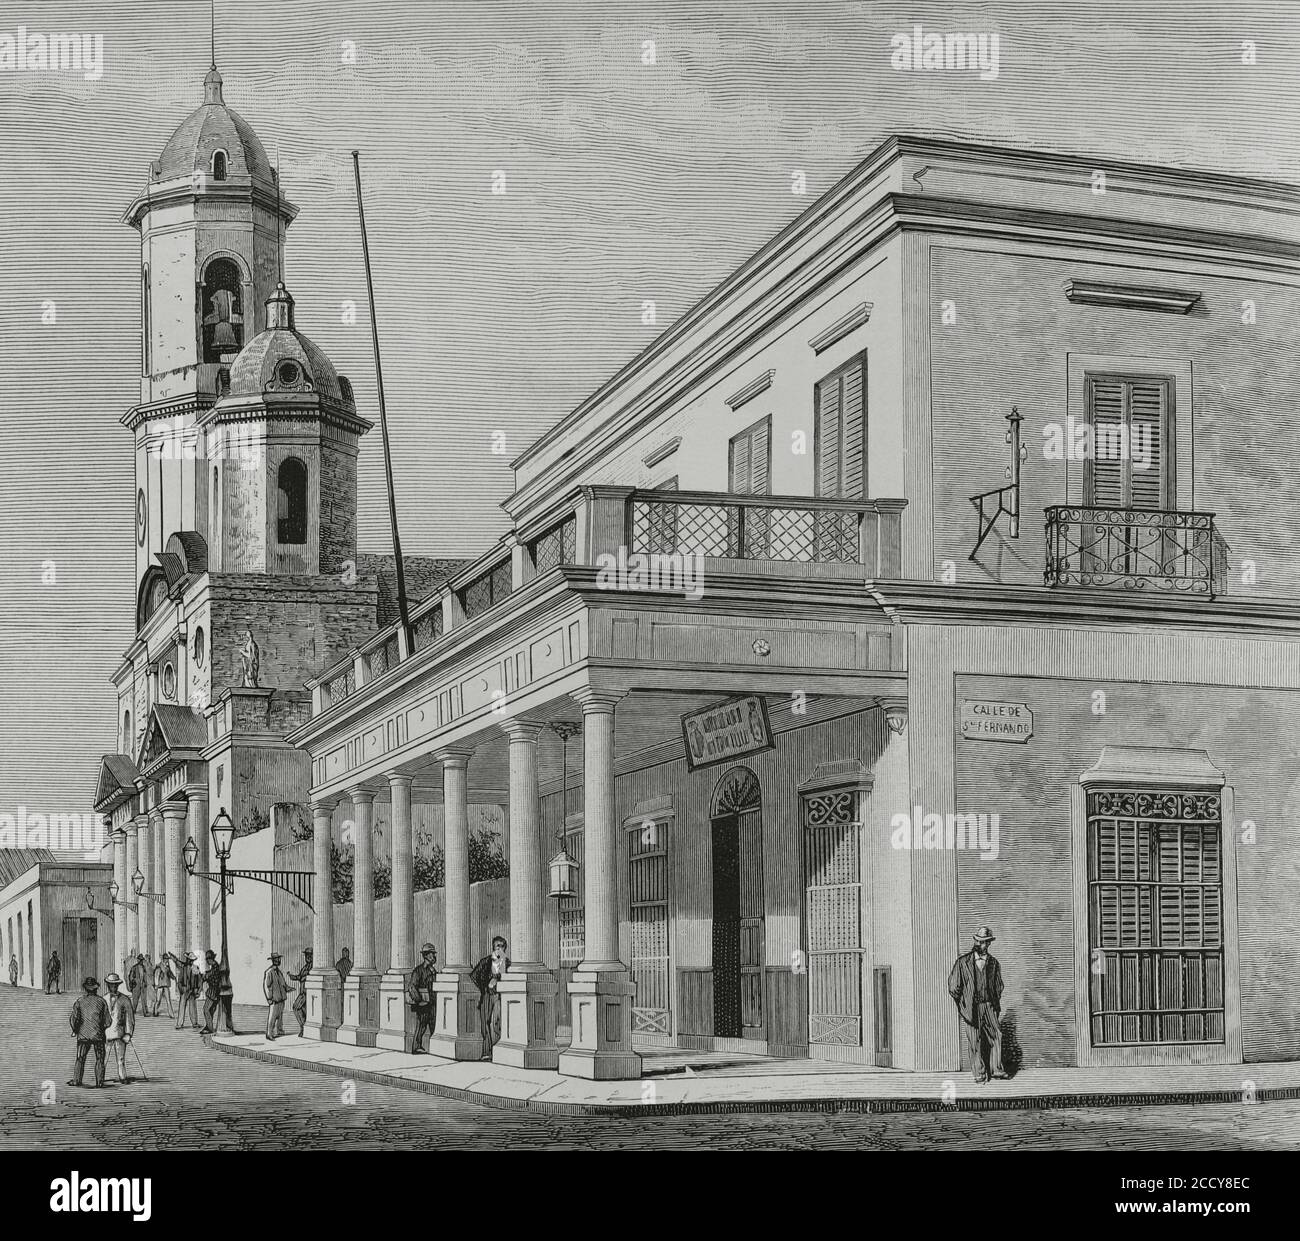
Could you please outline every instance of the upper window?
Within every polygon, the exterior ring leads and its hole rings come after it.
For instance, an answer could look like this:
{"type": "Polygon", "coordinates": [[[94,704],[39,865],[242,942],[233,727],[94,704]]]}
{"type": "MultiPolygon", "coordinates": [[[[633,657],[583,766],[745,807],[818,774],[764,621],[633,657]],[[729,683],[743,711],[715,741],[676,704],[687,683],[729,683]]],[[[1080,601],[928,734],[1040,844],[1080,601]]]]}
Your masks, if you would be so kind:
{"type": "Polygon", "coordinates": [[[204,362],[217,363],[232,361],[243,345],[242,282],[239,266],[230,258],[217,258],[208,264],[204,274],[202,336],[204,362]]]}
{"type": "Polygon", "coordinates": [[[308,478],[306,465],[296,458],[290,457],[282,461],[278,470],[278,504],[277,513],[278,541],[282,544],[304,544],[307,540],[307,504],[308,478]]]}
{"type": "Polygon", "coordinates": [[[485,612],[508,595],[512,588],[512,570],[510,561],[506,560],[469,582],[460,592],[460,600],[466,619],[471,619],[485,612]]]}
{"type": "Polygon", "coordinates": [[[214,152],[212,160],[212,175],[214,180],[219,181],[224,181],[227,177],[227,156],[225,150],[218,150],[214,152]]]}
{"type": "Polygon", "coordinates": [[[768,495],[770,490],[770,417],[756,422],[731,439],[729,445],[729,492],[746,495],[768,495]]]}
{"type": "Polygon", "coordinates": [[[1160,510],[1173,509],[1175,501],[1172,471],[1173,385],[1168,378],[1089,374],[1086,383],[1087,419],[1092,431],[1092,446],[1084,465],[1084,504],[1091,507],[1160,510]]]}
{"type": "Polygon", "coordinates": [[[866,410],[866,354],[863,353],[816,384],[814,396],[815,465],[816,496],[855,499],[865,496],[866,455],[865,434],[866,410]]]}

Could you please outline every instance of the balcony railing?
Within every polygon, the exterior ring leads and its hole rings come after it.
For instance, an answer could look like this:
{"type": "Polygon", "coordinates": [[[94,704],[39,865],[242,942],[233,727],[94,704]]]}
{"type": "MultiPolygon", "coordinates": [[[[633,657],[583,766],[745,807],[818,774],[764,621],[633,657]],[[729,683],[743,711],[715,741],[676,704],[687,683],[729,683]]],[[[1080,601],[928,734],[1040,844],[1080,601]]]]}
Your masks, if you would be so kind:
{"type": "Polygon", "coordinates": [[[1144,590],[1205,595],[1212,598],[1226,589],[1227,546],[1215,528],[1213,513],[1064,506],[1046,508],[1046,558],[1045,581],[1048,586],[1069,585],[1119,590],[1144,590]]]}
{"type": "Polygon", "coordinates": [[[904,500],[850,500],[772,496],[744,496],[728,493],[645,490],[633,492],[629,500],[629,552],[648,554],[694,554],[721,559],[833,565],[864,565],[870,577],[898,577],[901,517],[904,500]]]}

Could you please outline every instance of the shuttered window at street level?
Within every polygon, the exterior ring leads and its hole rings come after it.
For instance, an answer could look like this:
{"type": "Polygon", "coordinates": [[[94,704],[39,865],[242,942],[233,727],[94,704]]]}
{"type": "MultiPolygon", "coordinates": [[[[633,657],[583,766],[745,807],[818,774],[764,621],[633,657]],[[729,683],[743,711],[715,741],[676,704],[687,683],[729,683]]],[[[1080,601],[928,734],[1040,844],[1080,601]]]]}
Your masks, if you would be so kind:
{"type": "Polygon", "coordinates": [[[1092,452],[1085,463],[1085,504],[1092,507],[1160,510],[1172,508],[1174,501],[1171,470],[1173,406],[1172,389],[1169,379],[1090,374],[1087,378],[1087,411],[1093,434],[1092,452]]]}
{"type": "Polygon", "coordinates": [[[668,902],[668,820],[659,819],[631,825],[629,829],[630,969],[635,990],[632,1013],[633,1033],[670,1034],[670,973],[668,902]]]}
{"type": "Polygon", "coordinates": [[[865,436],[866,410],[866,354],[862,353],[816,384],[814,397],[815,427],[816,495],[820,497],[857,499],[865,496],[866,453],[865,436]]]}
{"type": "Polygon", "coordinates": [[[1225,1039],[1225,1006],[1221,794],[1218,790],[1092,789],[1087,794],[1088,901],[1091,1035],[1094,1047],[1168,1043],[1222,1043],[1225,1039]]]}

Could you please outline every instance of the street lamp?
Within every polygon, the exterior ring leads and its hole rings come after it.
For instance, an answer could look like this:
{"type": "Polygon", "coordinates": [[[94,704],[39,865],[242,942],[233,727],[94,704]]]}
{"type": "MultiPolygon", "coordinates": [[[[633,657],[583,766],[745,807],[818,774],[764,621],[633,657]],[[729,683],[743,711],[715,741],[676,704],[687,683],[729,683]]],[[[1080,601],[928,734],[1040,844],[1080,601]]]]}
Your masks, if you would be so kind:
{"type": "Polygon", "coordinates": [[[210,832],[219,861],[221,932],[221,967],[220,999],[221,1013],[226,1025],[227,1032],[233,1033],[232,1007],[233,1003],[233,988],[231,984],[228,957],[227,898],[227,863],[232,847],[235,830],[234,822],[222,806],[211,826],[210,832]]]}
{"type": "Polygon", "coordinates": [[[567,821],[567,747],[569,739],[581,732],[581,725],[571,721],[551,721],[548,727],[562,739],[562,810],[560,827],[557,837],[561,849],[549,862],[550,883],[550,896],[559,899],[576,896],[576,879],[578,864],[567,851],[565,844],[565,832],[567,821]]]}

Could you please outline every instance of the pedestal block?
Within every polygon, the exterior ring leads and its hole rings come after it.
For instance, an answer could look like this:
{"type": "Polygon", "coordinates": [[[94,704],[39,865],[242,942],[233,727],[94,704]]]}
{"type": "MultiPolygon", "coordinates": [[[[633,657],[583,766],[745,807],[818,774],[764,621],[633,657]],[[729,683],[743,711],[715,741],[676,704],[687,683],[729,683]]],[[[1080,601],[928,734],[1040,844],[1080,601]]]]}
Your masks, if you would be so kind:
{"type": "Polygon", "coordinates": [[[596,1080],[637,1079],[641,1074],[641,1059],[631,1048],[631,1009],[635,987],[626,971],[586,971],[579,969],[573,976],[568,988],[572,1019],[572,1042],[570,1048],[558,1057],[558,1069],[562,1074],[596,1080]]]}
{"type": "Polygon", "coordinates": [[[555,1044],[555,1013],[557,985],[551,972],[543,968],[526,972],[515,972],[514,967],[498,981],[502,1027],[500,1039],[493,1049],[492,1061],[518,1067],[555,1070],[558,1065],[558,1051],[555,1044]]]}
{"type": "Polygon", "coordinates": [[[457,1060],[476,1060],[482,1057],[482,1042],[479,1020],[479,992],[469,975],[468,966],[460,970],[441,972],[437,975],[434,986],[436,1020],[434,1029],[429,1038],[429,1054],[457,1060]]]}
{"type": "Polygon", "coordinates": [[[416,1022],[414,1010],[409,1006],[407,994],[409,982],[414,970],[389,970],[382,975],[379,987],[379,1028],[375,1046],[391,1050],[410,1052],[412,1048],[416,1022]]]}
{"type": "Polygon", "coordinates": [[[378,971],[353,968],[342,988],[342,1021],[337,1032],[336,1041],[362,1047],[375,1047],[379,1024],[379,990],[381,977],[378,971]]]}
{"type": "Polygon", "coordinates": [[[306,1036],[324,1042],[337,1041],[337,1032],[342,1020],[342,984],[337,972],[332,968],[327,971],[310,973],[306,981],[307,1010],[305,1028],[306,1036]]]}

